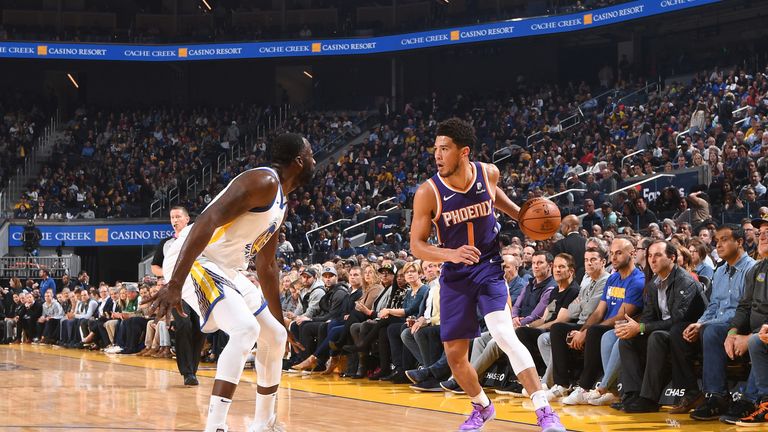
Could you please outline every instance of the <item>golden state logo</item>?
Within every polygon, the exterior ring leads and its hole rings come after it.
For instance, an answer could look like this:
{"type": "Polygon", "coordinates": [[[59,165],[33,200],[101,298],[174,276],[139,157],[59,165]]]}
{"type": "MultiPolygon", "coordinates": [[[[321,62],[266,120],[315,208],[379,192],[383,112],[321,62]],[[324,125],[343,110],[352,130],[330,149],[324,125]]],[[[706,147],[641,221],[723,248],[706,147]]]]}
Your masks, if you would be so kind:
{"type": "Polygon", "coordinates": [[[276,232],[279,225],[279,219],[273,219],[273,220],[267,229],[255,239],[252,243],[245,246],[246,252],[246,259],[249,261],[255,257],[258,253],[270,239],[275,232],[276,232]]]}
{"type": "Polygon", "coordinates": [[[766,273],[759,273],[756,278],[757,282],[764,283],[766,279],[766,273]]]}

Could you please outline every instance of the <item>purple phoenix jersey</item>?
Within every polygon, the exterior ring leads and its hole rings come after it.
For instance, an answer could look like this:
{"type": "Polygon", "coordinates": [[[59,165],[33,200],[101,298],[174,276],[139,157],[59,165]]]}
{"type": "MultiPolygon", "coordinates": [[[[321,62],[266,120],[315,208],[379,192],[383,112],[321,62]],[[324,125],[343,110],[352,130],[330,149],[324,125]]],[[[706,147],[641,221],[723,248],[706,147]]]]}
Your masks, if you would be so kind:
{"type": "Polygon", "coordinates": [[[475,246],[481,252],[481,261],[499,254],[499,249],[497,240],[498,232],[498,226],[496,217],[494,213],[494,198],[490,194],[487,175],[484,165],[478,162],[472,162],[471,166],[475,174],[475,179],[467,189],[463,191],[456,190],[445,184],[439,174],[434,175],[428,182],[435,192],[437,201],[437,212],[433,221],[441,247],[456,249],[464,245],[475,246]]]}
{"type": "Polygon", "coordinates": [[[484,164],[472,161],[472,168],[475,174],[473,182],[462,192],[446,185],[438,174],[427,181],[435,192],[437,203],[437,211],[432,221],[435,226],[441,247],[455,249],[465,245],[475,246],[481,252],[480,261],[474,265],[459,264],[448,262],[444,263],[440,278],[440,307],[443,312],[440,331],[442,341],[473,338],[479,335],[477,310],[483,315],[504,309],[507,303],[508,291],[504,281],[497,239],[499,230],[494,211],[494,198],[490,194],[488,177],[484,164]]]}

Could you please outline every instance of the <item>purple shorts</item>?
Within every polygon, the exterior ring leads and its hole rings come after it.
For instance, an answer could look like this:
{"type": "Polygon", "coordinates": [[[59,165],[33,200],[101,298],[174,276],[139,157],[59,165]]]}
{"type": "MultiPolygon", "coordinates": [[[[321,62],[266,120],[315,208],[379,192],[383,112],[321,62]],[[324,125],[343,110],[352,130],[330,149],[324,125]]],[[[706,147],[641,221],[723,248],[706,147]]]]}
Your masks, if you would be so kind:
{"type": "Polygon", "coordinates": [[[447,341],[461,339],[472,339],[480,335],[479,326],[480,317],[496,311],[504,310],[507,305],[508,289],[503,278],[503,270],[501,266],[501,259],[498,255],[472,266],[457,264],[444,264],[440,279],[440,312],[441,318],[440,329],[441,341],[447,341]]]}

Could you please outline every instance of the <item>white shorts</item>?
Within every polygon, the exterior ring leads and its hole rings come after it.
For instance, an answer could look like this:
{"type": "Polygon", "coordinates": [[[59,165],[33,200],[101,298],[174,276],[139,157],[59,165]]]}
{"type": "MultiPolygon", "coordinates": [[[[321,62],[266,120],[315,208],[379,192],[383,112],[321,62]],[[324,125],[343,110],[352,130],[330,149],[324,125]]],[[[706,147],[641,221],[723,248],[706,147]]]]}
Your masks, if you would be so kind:
{"type": "Polygon", "coordinates": [[[267,305],[260,288],[256,286],[240,272],[235,272],[234,278],[228,277],[225,272],[214,263],[207,260],[199,260],[194,263],[190,273],[185,280],[182,290],[182,299],[200,316],[200,327],[204,333],[213,333],[219,329],[212,312],[219,301],[226,297],[234,299],[242,299],[253,314],[257,315],[265,309],[267,305]]]}

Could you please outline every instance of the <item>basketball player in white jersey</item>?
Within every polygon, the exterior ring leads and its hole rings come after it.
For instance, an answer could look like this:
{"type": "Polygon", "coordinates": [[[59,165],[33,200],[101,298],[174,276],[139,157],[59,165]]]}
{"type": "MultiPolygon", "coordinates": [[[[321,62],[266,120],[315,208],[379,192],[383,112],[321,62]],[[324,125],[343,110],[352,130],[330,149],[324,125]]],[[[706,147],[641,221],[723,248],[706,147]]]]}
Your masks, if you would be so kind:
{"type": "Polygon", "coordinates": [[[279,230],[285,215],[288,193],[311,180],[315,163],[309,142],[299,134],[282,134],[273,141],[271,168],[256,168],[241,173],[211,202],[193,224],[183,230],[168,252],[163,264],[163,274],[171,276],[164,288],[145,302],[152,304],[158,316],[164,316],[169,308],[180,310],[182,297],[198,315],[203,332],[225,331],[229,336],[229,341],[219,357],[205,432],[227,432],[226,420],[228,411],[248,355],[257,342],[256,362],[257,388],[255,419],[249,426],[248,432],[281,430],[276,422],[275,403],[281,375],[281,364],[288,333],[283,325],[278,283],[279,271],[275,258],[279,230]],[[256,268],[263,293],[242,274],[251,259],[255,259],[256,268]],[[270,313],[261,313],[268,307],[270,313]]]}

